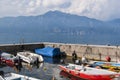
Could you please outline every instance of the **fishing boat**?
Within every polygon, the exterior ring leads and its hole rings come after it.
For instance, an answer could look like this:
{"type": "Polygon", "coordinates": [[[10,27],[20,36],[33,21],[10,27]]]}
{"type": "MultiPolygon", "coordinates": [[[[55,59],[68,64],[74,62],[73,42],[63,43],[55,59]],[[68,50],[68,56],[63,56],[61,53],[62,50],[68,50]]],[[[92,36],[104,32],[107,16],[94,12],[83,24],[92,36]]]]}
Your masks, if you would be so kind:
{"type": "Polygon", "coordinates": [[[4,64],[9,66],[12,67],[14,66],[14,59],[17,58],[13,55],[9,53],[3,52],[0,54],[0,60],[1,64],[4,64]]]}
{"type": "Polygon", "coordinates": [[[0,72],[1,76],[0,74],[0,80],[42,80],[40,79],[39,79],[27,76],[14,73],[9,72],[11,73],[5,73],[5,75],[3,71],[1,74],[0,72]]]}
{"type": "Polygon", "coordinates": [[[120,76],[119,78],[120,75],[118,73],[106,70],[93,68],[87,67],[85,65],[85,67],[78,65],[73,64],[69,64],[65,66],[61,65],[59,65],[59,68],[64,71],[71,75],[84,79],[89,80],[112,80],[117,79],[115,80],[120,80],[120,76]]]}
{"type": "Polygon", "coordinates": [[[36,61],[39,62],[43,62],[43,57],[42,56],[29,51],[25,51],[23,52],[19,52],[17,53],[17,57],[20,57],[23,61],[31,64],[31,63],[35,63],[36,61]]]}

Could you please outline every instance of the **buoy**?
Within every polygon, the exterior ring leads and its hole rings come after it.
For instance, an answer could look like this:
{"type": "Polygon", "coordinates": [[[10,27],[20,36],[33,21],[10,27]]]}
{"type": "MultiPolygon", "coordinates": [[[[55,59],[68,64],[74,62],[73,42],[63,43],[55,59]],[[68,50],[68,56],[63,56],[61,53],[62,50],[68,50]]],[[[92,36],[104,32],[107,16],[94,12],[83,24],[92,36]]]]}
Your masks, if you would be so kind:
{"type": "Polygon", "coordinates": [[[46,71],[48,69],[45,67],[42,69],[46,71]]]}
{"type": "Polygon", "coordinates": [[[109,63],[111,60],[112,59],[108,56],[107,55],[106,59],[109,63]]]}

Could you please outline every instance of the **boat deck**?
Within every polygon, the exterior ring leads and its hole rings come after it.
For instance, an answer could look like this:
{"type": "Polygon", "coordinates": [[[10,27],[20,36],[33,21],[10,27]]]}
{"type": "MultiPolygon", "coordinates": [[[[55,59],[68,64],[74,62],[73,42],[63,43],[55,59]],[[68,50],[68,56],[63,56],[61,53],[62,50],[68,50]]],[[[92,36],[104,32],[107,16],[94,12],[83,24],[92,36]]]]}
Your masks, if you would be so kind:
{"type": "Polygon", "coordinates": [[[5,74],[4,78],[5,76],[5,80],[40,80],[42,79],[37,79],[35,78],[22,75],[13,73],[9,73],[5,74]]]}

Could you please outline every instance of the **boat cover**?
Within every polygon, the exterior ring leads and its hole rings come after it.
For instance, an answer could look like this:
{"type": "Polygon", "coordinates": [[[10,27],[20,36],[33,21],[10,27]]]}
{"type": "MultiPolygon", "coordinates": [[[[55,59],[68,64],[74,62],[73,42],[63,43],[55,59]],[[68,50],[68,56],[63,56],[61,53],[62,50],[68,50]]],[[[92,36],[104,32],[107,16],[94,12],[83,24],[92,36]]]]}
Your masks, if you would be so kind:
{"type": "Polygon", "coordinates": [[[39,54],[43,56],[47,56],[52,57],[57,56],[61,54],[63,53],[61,53],[59,48],[47,47],[44,48],[40,49],[35,49],[35,53],[39,54]]]}

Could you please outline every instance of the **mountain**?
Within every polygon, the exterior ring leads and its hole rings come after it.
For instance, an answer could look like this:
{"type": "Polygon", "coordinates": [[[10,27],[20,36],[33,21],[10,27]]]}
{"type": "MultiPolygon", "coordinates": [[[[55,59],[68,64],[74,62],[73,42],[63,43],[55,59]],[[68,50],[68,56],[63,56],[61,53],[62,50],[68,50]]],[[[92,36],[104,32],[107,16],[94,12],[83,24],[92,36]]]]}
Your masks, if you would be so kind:
{"type": "Polygon", "coordinates": [[[47,30],[51,30],[56,29],[56,28],[61,30],[62,29],[66,31],[66,29],[68,30],[81,29],[86,30],[86,28],[89,32],[89,29],[94,28],[92,27],[97,28],[102,28],[103,26],[103,24],[104,22],[97,20],[85,17],[86,16],[80,16],[68,14],[57,11],[49,11],[51,12],[47,12],[46,14],[38,16],[31,16],[25,17],[27,16],[11,17],[1,18],[0,21],[0,27],[3,28],[7,29],[11,30],[10,29],[14,30],[14,29],[19,31],[20,30],[24,30],[22,29],[29,31],[34,30],[32,29],[43,30],[41,31],[47,30]]]}
{"type": "MultiPolygon", "coordinates": [[[[71,14],[65,13],[58,11],[50,11],[42,15],[34,16],[28,16],[10,17],[0,18],[0,32],[2,33],[19,34],[18,37],[21,34],[27,34],[25,33],[34,34],[42,34],[46,36],[46,37],[51,35],[49,34],[56,34],[57,37],[58,33],[60,35],[66,35],[67,33],[67,36],[79,36],[89,40],[96,40],[100,43],[106,41],[111,43],[114,42],[114,38],[117,41],[116,39],[119,39],[116,37],[120,36],[117,34],[120,34],[119,30],[120,26],[120,19],[118,19],[111,21],[102,21],[90,18],[84,16],[80,16],[71,14]],[[100,40],[103,39],[102,41],[100,40]],[[112,42],[111,41],[112,39],[112,42]]],[[[63,37],[64,36],[58,36],[61,37],[61,41],[63,37]]],[[[85,41],[87,42],[86,39],[85,41]]],[[[89,41],[88,42],[89,44],[89,41]]]]}

